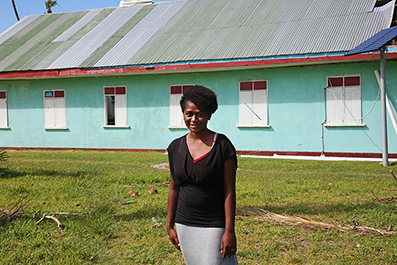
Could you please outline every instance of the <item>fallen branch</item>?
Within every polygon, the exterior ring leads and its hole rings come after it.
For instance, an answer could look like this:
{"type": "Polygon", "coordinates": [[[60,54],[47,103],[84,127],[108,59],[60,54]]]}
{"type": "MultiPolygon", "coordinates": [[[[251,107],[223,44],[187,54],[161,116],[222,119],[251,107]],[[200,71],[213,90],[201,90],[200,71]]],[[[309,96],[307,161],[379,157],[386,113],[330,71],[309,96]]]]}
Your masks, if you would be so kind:
{"type": "Polygon", "coordinates": [[[56,212],[55,214],[61,215],[65,215],[78,216],[90,214],[96,213],[94,212],[88,212],[78,213],[62,212],[56,212]]]}
{"type": "Polygon", "coordinates": [[[38,221],[36,222],[36,226],[37,225],[42,221],[47,218],[48,219],[50,219],[56,222],[58,226],[57,225],[58,229],[62,230],[64,227],[63,223],[56,218],[56,217],[49,215],[47,215],[44,213],[42,218],[38,221]]]}
{"type": "Polygon", "coordinates": [[[390,172],[397,183],[397,178],[391,169],[390,172]]]}
{"type": "Polygon", "coordinates": [[[389,196],[391,197],[381,198],[381,201],[385,201],[392,202],[395,200],[397,200],[397,196],[389,196]]]}
{"type": "Polygon", "coordinates": [[[15,219],[24,213],[24,209],[25,209],[28,202],[28,196],[24,197],[26,198],[22,198],[17,201],[13,206],[7,206],[5,209],[1,210],[0,211],[0,221],[14,220],[15,219]]]}
{"type": "Polygon", "coordinates": [[[370,190],[374,197],[381,203],[382,203],[382,200],[381,200],[377,197],[373,191],[374,190],[370,190]]]}
{"type": "Polygon", "coordinates": [[[33,218],[34,220],[36,216],[40,211],[41,213],[41,209],[40,209],[33,214],[33,218]]]}
{"type": "Polygon", "coordinates": [[[136,202],[134,201],[127,201],[125,202],[121,202],[122,205],[126,205],[131,204],[136,202]]]}
{"type": "MultiPolygon", "coordinates": [[[[395,202],[393,201],[397,199],[397,196],[392,196],[385,198],[378,198],[372,190],[370,190],[373,195],[380,203],[387,202],[395,202]]],[[[390,191],[397,191],[397,189],[388,189],[380,187],[377,187],[380,189],[390,191]]],[[[391,173],[393,177],[396,181],[397,183],[397,178],[391,169],[390,172],[391,173]]]]}
{"type": "MultiPolygon", "coordinates": [[[[295,226],[310,229],[319,229],[317,228],[332,229],[346,232],[350,231],[354,231],[366,233],[371,232],[375,232],[380,235],[384,236],[397,234],[396,232],[384,230],[377,229],[365,226],[347,226],[335,225],[322,222],[315,221],[310,219],[311,218],[292,216],[282,215],[271,212],[261,209],[256,209],[256,211],[251,212],[258,216],[255,218],[262,221],[274,221],[282,225],[289,226],[295,226]]],[[[251,213],[248,211],[241,211],[240,209],[240,213],[251,213]]]]}

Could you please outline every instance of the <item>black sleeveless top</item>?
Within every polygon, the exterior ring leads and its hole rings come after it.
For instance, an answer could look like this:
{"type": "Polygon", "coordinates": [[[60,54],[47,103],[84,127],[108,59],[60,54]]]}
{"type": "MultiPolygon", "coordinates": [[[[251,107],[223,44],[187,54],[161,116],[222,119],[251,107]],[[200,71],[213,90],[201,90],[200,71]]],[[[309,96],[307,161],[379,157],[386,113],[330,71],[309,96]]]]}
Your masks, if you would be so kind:
{"type": "Polygon", "coordinates": [[[237,160],[235,148],[230,141],[225,135],[219,134],[210,152],[196,161],[195,162],[190,154],[186,141],[186,135],[176,139],[167,147],[171,174],[176,184],[180,185],[180,189],[175,220],[178,223],[190,226],[203,227],[225,227],[224,192],[224,162],[230,158],[234,160],[237,167],[237,160]]]}

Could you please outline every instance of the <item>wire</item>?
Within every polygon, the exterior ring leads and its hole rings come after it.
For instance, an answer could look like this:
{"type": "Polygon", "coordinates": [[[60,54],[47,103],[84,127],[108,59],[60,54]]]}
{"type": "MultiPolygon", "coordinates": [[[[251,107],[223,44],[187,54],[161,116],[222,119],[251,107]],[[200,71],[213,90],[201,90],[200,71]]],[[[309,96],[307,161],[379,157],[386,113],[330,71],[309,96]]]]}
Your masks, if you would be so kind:
{"type": "Polygon", "coordinates": [[[380,90],[379,88],[377,97],[373,105],[367,114],[360,118],[363,119],[370,114],[379,98],[380,94],[380,90]]]}

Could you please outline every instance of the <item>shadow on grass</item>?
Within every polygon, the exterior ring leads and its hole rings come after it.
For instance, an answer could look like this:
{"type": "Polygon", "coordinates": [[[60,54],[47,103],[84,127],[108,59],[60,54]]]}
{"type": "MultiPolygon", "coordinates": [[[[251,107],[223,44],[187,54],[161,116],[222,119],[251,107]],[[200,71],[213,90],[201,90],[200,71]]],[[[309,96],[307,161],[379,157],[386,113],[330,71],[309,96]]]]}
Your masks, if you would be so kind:
{"type": "Polygon", "coordinates": [[[92,174],[92,172],[79,171],[71,172],[62,172],[54,170],[36,169],[24,170],[14,169],[4,168],[0,168],[0,179],[9,179],[22,177],[29,176],[38,176],[59,177],[63,177],[80,178],[89,174],[92,174]]]}
{"type": "Polygon", "coordinates": [[[325,216],[328,218],[346,218],[346,215],[353,219],[358,215],[362,215],[369,214],[370,211],[389,211],[384,207],[388,207],[386,205],[368,201],[368,202],[359,203],[359,204],[338,203],[334,203],[323,205],[287,205],[277,206],[273,205],[261,206],[245,207],[237,209],[237,215],[257,215],[261,214],[256,210],[259,209],[283,215],[296,216],[300,216],[309,217],[315,215],[325,216]]]}

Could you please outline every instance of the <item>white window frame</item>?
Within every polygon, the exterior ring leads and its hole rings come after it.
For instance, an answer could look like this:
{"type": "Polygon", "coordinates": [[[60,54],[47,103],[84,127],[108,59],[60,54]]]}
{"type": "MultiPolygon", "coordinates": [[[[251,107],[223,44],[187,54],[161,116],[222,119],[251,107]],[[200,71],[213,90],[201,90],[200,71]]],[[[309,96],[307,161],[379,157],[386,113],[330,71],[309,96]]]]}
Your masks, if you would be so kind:
{"type": "Polygon", "coordinates": [[[259,80],[239,81],[239,123],[236,127],[248,127],[253,128],[257,127],[259,128],[263,127],[265,128],[270,127],[268,120],[268,82],[265,78],[264,80],[259,80]]]}
{"type": "Polygon", "coordinates": [[[181,110],[180,103],[181,98],[184,92],[186,92],[189,88],[193,86],[194,85],[171,85],[170,88],[170,124],[167,128],[174,129],[184,129],[186,128],[183,117],[183,114],[181,110]]]}
{"type": "Polygon", "coordinates": [[[345,126],[366,126],[362,122],[362,115],[361,82],[361,75],[347,75],[345,76],[331,76],[327,78],[326,98],[327,116],[326,126],[334,127],[345,126]]]}
{"type": "Polygon", "coordinates": [[[63,130],[68,129],[66,126],[66,119],[65,96],[65,90],[43,90],[44,104],[44,109],[45,125],[44,129],[49,130],[53,129],[58,130],[63,130]]]}
{"type": "Polygon", "coordinates": [[[7,100],[7,96],[6,91],[0,91],[0,129],[9,129],[8,124],[8,117],[7,100]]]}
{"type": "Polygon", "coordinates": [[[126,86],[105,86],[104,89],[104,123],[105,123],[103,127],[108,128],[128,128],[131,127],[127,125],[127,102],[126,104],[127,97],[126,93],[127,89],[126,86]]]}

